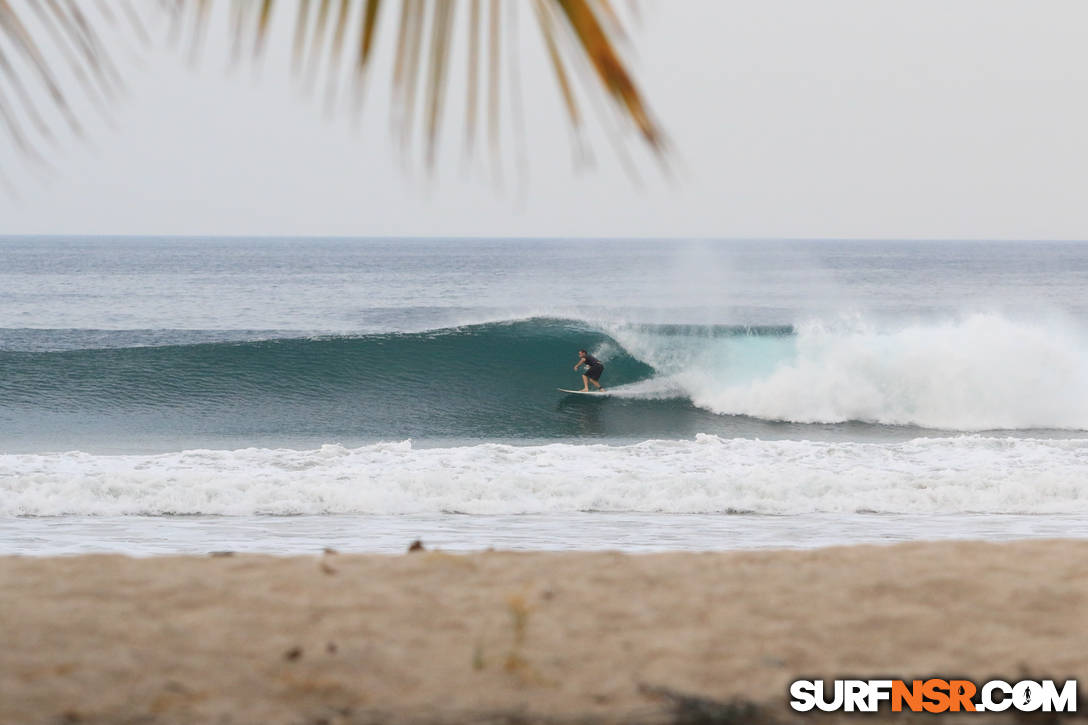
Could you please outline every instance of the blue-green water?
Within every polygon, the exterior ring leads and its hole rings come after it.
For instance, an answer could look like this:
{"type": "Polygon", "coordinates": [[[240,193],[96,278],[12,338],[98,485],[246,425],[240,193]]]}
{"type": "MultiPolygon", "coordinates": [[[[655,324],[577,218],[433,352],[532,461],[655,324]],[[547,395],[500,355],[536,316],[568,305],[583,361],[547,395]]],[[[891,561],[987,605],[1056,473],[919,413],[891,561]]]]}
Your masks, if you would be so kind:
{"type": "MultiPolygon", "coordinates": [[[[0,350],[0,393],[11,442],[37,437],[43,429],[72,442],[104,431],[127,440],[141,439],[154,430],[164,437],[274,440],[291,439],[374,441],[393,439],[486,440],[689,437],[701,432],[733,433],[741,429],[780,436],[782,425],[715,414],[696,407],[679,392],[639,393],[638,385],[654,381],[658,371],[630,354],[612,337],[584,322],[536,318],[423,332],[265,339],[164,344],[162,335],[97,332],[91,341],[85,331],[8,330],[0,343],[14,349],[0,350]],[[607,383],[617,394],[607,399],[557,395],[557,386],[582,386],[570,364],[581,346],[607,357],[607,383]]],[[[754,328],[729,327],[682,329],[675,326],[639,325],[640,334],[689,344],[692,331],[702,342],[728,345],[738,364],[733,376],[753,375],[752,364],[768,369],[791,352],[793,332],[790,327],[754,328]]]]}
{"type": "Polygon", "coordinates": [[[709,241],[411,240],[0,238],[0,516],[256,516],[299,513],[317,516],[706,515],[1072,515],[1088,512],[1088,245],[1070,243],[709,241]],[[556,389],[582,386],[572,367],[582,347],[605,362],[605,397],[567,396],[556,389]]]}

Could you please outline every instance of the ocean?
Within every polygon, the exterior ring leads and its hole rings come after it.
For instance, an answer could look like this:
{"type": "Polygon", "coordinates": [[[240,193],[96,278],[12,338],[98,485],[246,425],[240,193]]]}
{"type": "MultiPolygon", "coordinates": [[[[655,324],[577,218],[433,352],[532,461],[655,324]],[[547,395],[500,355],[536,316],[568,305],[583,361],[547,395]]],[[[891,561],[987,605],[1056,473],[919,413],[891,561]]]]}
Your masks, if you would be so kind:
{"type": "Polygon", "coordinates": [[[139,555],[217,551],[402,551],[414,538],[442,548],[693,550],[801,547],[923,539],[1088,536],[1088,244],[1051,242],[770,240],[762,241],[0,237],[0,553],[47,554],[110,551],[139,555]],[[557,389],[582,387],[574,366],[580,347],[604,361],[606,396],[568,396],[557,389]]]}

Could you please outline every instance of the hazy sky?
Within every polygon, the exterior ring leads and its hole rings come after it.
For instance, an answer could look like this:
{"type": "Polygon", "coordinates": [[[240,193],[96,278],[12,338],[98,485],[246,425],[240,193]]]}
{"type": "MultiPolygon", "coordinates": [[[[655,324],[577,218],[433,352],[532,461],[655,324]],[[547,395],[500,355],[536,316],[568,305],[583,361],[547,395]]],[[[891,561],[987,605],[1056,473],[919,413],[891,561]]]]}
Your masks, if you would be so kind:
{"type": "MultiPolygon", "coordinates": [[[[388,79],[395,34],[391,22],[384,25],[362,122],[354,125],[345,111],[324,112],[324,87],[307,99],[288,71],[293,13],[281,11],[259,75],[244,67],[228,73],[228,34],[222,16],[211,29],[197,68],[188,65],[186,52],[161,42],[145,52],[120,52],[128,92],[106,123],[91,122],[89,144],[68,140],[46,151],[56,171],[44,179],[0,136],[0,168],[19,183],[20,199],[0,197],[0,233],[398,235],[973,238],[1088,238],[1088,43],[1088,4],[1080,0],[669,0],[642,0],[641,24],[632,29],[638,80],[673,143],[672,176],[667,179],[629,137],[643,183],[632,182],[598,126],[590,134],[598,164],[576,173],[568,124],[526,1],[506,0],[521,5],[518,60],[524,79],[527,144],[519,153],[510,132],[504,137],[505,183],[496,187],[482,161],[465,170],[461,123],[465,79],[456,69],[449,89],[449,121],[436,176],[428,180],[418,158],[405,162],[390,133],[388,79]],[[514,171],[523,156],[529,169],[521,179],[514,171]]],[[[452,52],[460,68],[467,33],[461,27],[452,52]]]]}

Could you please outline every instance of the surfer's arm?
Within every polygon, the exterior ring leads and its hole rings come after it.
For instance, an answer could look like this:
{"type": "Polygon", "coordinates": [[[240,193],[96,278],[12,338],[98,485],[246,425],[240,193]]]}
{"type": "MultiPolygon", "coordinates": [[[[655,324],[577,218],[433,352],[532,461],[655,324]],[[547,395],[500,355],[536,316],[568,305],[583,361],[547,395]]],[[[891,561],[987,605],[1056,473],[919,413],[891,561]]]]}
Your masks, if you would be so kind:
{"type": "Polygon", "coordinates": [[[578,362],[573,366],[573,370],[577,370],[577,369],[585,364],[585,360],[584,358],[580,358],[578,362]]]}

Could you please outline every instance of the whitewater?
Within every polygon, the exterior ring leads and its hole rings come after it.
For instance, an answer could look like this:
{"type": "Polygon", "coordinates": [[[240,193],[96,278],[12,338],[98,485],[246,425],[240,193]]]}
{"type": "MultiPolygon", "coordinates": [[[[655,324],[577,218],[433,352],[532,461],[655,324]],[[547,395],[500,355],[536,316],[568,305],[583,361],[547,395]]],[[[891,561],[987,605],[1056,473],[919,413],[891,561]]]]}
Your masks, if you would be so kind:
{"type": "Polygon", "coordinates": [[[195,450],[156,455],[100,456],[78,453],[0,456],[0,516],[108,515],[397,514],[529,514],[588,512],[801,514],[812,513],[1088,513],[1084,476],[1088,463],[1088,440],[1045,440],[983,437],[927,438],[896,444],[725,439],[700,433],[693,441],[647,441],[627,446],[554,444],[541,446],[484,445],[415,449],[409,441],[353,448],[327,444],[316,450],[277,449],[195,450]]]}

